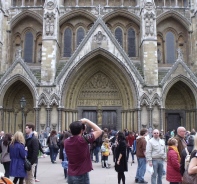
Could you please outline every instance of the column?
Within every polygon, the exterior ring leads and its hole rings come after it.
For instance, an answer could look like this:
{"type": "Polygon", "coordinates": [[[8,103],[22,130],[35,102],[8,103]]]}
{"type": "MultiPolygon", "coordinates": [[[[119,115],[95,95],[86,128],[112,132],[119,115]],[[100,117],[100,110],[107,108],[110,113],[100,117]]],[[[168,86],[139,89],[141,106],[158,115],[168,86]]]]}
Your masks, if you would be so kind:
{"type": "Polygon", "coordinates": [[[149,123],[148,127],[153,127],[152,116],[152,110],[154,109],[150,108],[147,108],[147,109],[149,113],[149,123]]]}
{"type": "Polygon", "coordinates": [[[40,127],[39,114],[40,108],[34,108],[35,113],[35,117],[36,131],[39,132],[40,132],[40,127]]]}
{"type": "Polygon", "coordinates": [[[25,6],[25,0],[22,0],[22,6],[25,6]]]}
{"type": "MultiPolygon", "coordinates": [[[[160,108],[160,128],[164,130],[163,121],[163,113],[164,109],[162,108],[160,108]]],[[[166,131],[166,130],[165,129],[165,131],[166,131]]]]}
{"type": "Polygon", "coordinates": [[[163,0],[164,6],[165,8],[166,4],[166,0],[163,0]]]}
{"type": "Polygon", "coordinates": [[[14,121],[14,132],[16,132],[16,125],[17,121],[16,123],[17,116],[17,113],[15,111],[14,116],[15,114],[14,118],[15,116],[14,121]]]}
{"type": "Polygon", "coordinates": [[[58,108],[57,111],[58,109],[58,131],[62,131],[62,108],[58,108]]]}
{"type": "Polygon", "coordinates": [[[78,4],[78,0],[76,0],[76,7],[80,6],[78,4]]]}
{"type": "Polygon", "coordinates": [[[47,123],[46,121],[47,127],[48,125],[51,129],[51,120],[50,116],[51,112],[50,114],[51,110],[51,108],[46,108],[47,112],[47,123]]]}
{"type": "MultiPolygon", "coordinates": [[[[155,6],[151,6],[153,7],[149,9],[148,8],[142,7],[142,11],[140,12],[141,20],[141,35],[142,33],[141,39],[142,57],[142,61],[144,77],[145,85],[148,86],[158,86],[158,73],[157,46],[157,36],[156,17],[156,11],[155,6]]],[[[144,7],[146,4],[147,3],[144,3],[144,7]]],[[[154,4],[154,2],[151,3],[154,4]]]]}
{"type": "Polygon", "coordinates": [[[176,0],[175,5],[177,8],[178,4],[178,0],[176,0]]]}
{"type": "Polygon", "coordinates": [[[138,122],[137,120],[138,124],[138,133],[141,129],[141,109],[139,109],[141,108],[137,109],[137,116],[138,122]]]}
{"type": "Polygon", "coordinates": [[[60,12],[58,7],[58,3],[55,3],[55,7],[51,7],[46,0],[44,7],[43,26],[42,48],[42,53],[41,72],[41,81],[43,85],[53,85],[55,79],[57,62],[59,58],[59,17],[60,12]]]}
{"type": "Polygon", "coordinates": [[[10,114],[11,110],[8,110],[8,132],[10,132],[10,114]]]}

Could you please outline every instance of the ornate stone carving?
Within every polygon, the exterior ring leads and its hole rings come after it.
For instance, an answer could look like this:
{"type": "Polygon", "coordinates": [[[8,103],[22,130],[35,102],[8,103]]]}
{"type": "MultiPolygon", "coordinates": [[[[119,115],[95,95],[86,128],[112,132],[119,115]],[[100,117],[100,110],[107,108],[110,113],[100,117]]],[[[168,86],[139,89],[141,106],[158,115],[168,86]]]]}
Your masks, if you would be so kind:
{"type": "Polygon", "coordinates": [[[98,120],[97,121],[99,126],[103,125],[102,124],[102,111],[100,110],[98,110],[97,116],[98,120]]]}
{"type": "Polygon", "coordinates": [[[19,129],[22,130],[22,124],[18,124],[19,129]]]}
{"type": "Polygon", "coordinates": [[[45,126],[45,124],[40,124],[41,130],[44,130],[45,126]]]}
{"type": "Polygon", "coordinates": [[[52,0],[50,0],[46,3],[46,7],[49,11],[50,10],[54,9],[56,5],[56,1],[52,0]]]}
{"type": "Polygon", "coordinates": [[[46,35],[49,35],[47,36],[51,35],[51,37],[54,33],[54,25],[55,15],[52,11],[51,13],[48,12],[46,13],[44,19],[45,17],[45,31],[46,35]]]}
{"type": "Polygon", "coordinates": [[[20,46],[16,48],[15,58],[17,59],[22,58],[22,50],[20,46]]]}
{"type": "Polygon", "coordinates": [[[149,2],[146,3],[144,8],[149,11],[153,9],[153,3],[149,2]]]}
{"type": "Polygon", "coordinates": [[[182,60],[183,62],[183,54],[181,48],[179,48],[177,49],[178,55],[178,60],[182,60]]]}
{"type": "Polygon", "coordinates": [[[154,21],[155,17],[153,13],[152,12],[150,13],[146,12],[145,16],[144,14],[145,24],[145,32],[146,36],[150,36],[149,35],[153,36],[154,34],[154,21]]]}
{"type": "Polygon", "coordinates": [[[94,37],[94,42],[95,42],[99,45],[101,45],[102,41],[105,41],[106,40],[106,36],[104,34],[103,35],[101,31],[97,31],[99,32],[95,35],[94,35],[93,39],[94,37]]]}
{"type": "Polygon", "coordinates": [[[43,91],[49,95],[49,93],[50,95],[53,90],[52,88],[44,88],[43,91]]]}
{"type": "Polygon", "coordinates": [[[56,131],[57,124],[51,124],[54,131],[55,129],[56,131]]]}

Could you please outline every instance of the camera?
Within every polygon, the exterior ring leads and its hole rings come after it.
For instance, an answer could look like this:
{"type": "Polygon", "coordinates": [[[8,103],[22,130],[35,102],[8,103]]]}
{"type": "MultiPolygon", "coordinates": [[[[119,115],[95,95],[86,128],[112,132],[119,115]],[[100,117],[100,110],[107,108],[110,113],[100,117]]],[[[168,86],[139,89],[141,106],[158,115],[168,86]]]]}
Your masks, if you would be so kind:
{"type": "Polygon", "coordinates": [[[82,130],[85,130],[86,127],[85,124],[82,124],[82,130]]]}

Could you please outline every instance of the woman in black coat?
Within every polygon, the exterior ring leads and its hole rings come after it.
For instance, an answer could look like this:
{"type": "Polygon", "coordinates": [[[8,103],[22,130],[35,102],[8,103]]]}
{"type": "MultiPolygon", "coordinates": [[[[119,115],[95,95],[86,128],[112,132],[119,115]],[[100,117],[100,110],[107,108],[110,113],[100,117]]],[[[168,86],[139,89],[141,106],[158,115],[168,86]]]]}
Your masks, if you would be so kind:
{"type": "Polygon", "coordinates": [[[123,133],[124,132],[118,132],[117,141],[117,146],[115,150],[115,169],[117,173],[118,171],[118,184],[120,184],[120,183],[122,179],[122,183],[125,184],[125,177],[124,172],[127,171],[128,171],[127,160],[126,156],[126,152],[127,146],[125,136],[123,133]]]}
{"type": "MultiPolygon", "coordinates": [[[[187,150],[183,149],[180,156],[181,156],[180,171],[181,175],[183,176],[183,175],[185,171],[185,159],[187,155],[186,151],[187,150]]],[[[187,147],[186,147],[189,154],[190,155],[192,153],[194,145],[194,135],[190,135],[188,138],[187,145],[187,147]]]]}

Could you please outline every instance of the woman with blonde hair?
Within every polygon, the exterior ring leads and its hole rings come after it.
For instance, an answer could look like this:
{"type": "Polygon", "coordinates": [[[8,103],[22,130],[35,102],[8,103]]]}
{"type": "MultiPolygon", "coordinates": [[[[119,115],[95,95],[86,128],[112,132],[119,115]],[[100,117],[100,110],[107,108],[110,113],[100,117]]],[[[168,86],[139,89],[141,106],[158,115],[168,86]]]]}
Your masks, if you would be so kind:
{"type": "Polygon", "coordinates": [[[23,181],[26,176],[26,172],[24,168],[25,156],[26,158],[27,153],[25,149],[25,140],[23,135],[22,132],[17,131],[14,135],[10,144],[10,156],[11,160],[10,167],[10,176],[14,177],[13,183],[16,184],[19,179],[19,184],[23,184],[23,181]]]}

